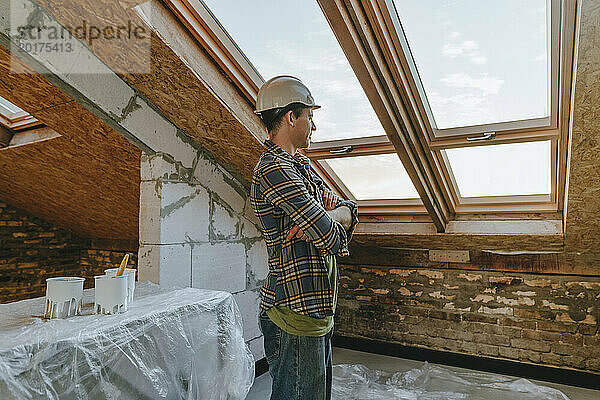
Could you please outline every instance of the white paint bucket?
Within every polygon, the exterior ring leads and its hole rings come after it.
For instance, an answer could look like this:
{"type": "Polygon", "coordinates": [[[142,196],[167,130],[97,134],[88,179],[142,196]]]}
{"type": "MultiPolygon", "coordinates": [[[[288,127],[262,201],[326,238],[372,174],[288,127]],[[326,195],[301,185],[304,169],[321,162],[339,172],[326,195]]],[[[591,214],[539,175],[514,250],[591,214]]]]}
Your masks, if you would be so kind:
{"type": "Polygon", "coordinates": [[[46,289],[46,296],[44,317],[48,318],[65,318],[81,314],[84,278],[78,277],[56,277],[46,279],[47,284],[46,289]]]}
{"type": "Polygon", "coordinates": [[[127,274],[119,277],[106,275],[94,276],[95,282],[95,300],[94,309],[96,314],[112,314],[121,313],[128,310],[127,274]]]}
{"type": "MultiPolygon", "coordinates": [[[[136,269],[125,268],[123,275],[125,275],[129,278],[127,279],[128,291],[128,300],[130,304],[133,300],[134,293],[135,287],[135,279],[136,269]]],[[[104,271],[106,275],[111,276],[116,276],[117,272],[119,268],[111,268],[104,271]]]]}

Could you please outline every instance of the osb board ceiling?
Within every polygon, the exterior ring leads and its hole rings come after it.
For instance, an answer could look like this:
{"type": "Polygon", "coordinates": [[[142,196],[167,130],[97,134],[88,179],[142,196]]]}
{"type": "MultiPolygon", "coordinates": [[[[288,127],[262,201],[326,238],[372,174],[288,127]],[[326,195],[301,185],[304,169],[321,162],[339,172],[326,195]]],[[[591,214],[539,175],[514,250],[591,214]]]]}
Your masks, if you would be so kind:
{"type": "MultiPolygon", "coordinates": [[[[261,153],[262,146],[253,135],[264,129],[255,115],[250,104],[238,103],[234,112],[219,97],[225,93],[229,98],[240,97],[238,92],[210,58],[195,45],[192,50],[204,69],[200,77],[180,58],[162,38],[152,32],[150,55],[150,60],[147,59],[148,50],[146,41],[95,40],[90,48],[97,56],[151,102],[173,123],[210,152],[217,162],[248,186],[253,168],[261,153]],[[148,62],[150,62],[150,73],[130,74],[122,71],[148,71],[148,62]],[[237,117],[243,112],[244,125],[237,117]]],[[[145,1],[43,0],[36,0],[63,26],[77,27],[85,20],[89,26],[126,25],[130,22],[135,26],[146,26],[132,7],[145,1]]],[[[189,35],[180,24],[174,22],[170,28],[181,37],[189,35]]],[[[170,12],[161,4],[157,2],[155,12],[170,12]]]]}
{"type": "Polygon", "coordinates": [[[0,95],[32,114],[43,123],[60,133],[63,137],[0,151],[0,200],[63,228],[69,229],[84,237],[93,238],[113,238],[137,240],[138,232],[140,161],[141,151],[38,74],[29,69],[14,57],[12,67],[29,73],[23,74],[9,74],[10,56],[4,48],[0,46],[0,95]]]}
{"type": "Polygon", "coordinates": [[[598,155],[600,144],[600,74],[600,2],[587,0],[583,2],[580,26],[573,108],[571,142],[570,174],[568,184],[568,197],[566,209],[566,248],[573,251],[584,252],[600,250],[600,194],[600,159],[598,155]]]}

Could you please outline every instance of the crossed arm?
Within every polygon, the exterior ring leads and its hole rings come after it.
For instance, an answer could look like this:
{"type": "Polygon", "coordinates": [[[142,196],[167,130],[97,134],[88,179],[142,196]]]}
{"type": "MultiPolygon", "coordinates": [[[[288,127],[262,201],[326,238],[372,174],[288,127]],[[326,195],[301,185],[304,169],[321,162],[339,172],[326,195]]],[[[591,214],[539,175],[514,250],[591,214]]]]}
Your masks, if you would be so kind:
{"type": "Polygon", "coordinates": [[[351,210],[351,204],[346,205],[344,201],[332,193],[317,176],[313,175],[324,201],[320,202],[309,193],[302,176],[294,167],[282,163],[265,166],[260,172],[258,178],[261,192],[270,203],[281,208],[291,219],[294,225],[285,239],[289,240],[295,237],[309,241],[326,254],[332,254],[347,255],[347,244],[357,220],[353,215],[357,210],[351,210]],[[348,230],[342,224],[349,226],[348,230]]]}
{"type": "MultiPolygon", "coordinates": [[[[342,205],[336,207],[337,201],[337,196],[332,191],[325,187],[322,194],[324,207],[328,215],[335,221],[339,222],[345,230],[349,230],[351,228],[352,220],[352,213],[349,207],[342,205]]],[[[310,241],[310,239],[302,230],[298,225],[294,225],[286,237],[286,240],[291,240],[294,236],[301,239],[301,240],[310,241]]]]}

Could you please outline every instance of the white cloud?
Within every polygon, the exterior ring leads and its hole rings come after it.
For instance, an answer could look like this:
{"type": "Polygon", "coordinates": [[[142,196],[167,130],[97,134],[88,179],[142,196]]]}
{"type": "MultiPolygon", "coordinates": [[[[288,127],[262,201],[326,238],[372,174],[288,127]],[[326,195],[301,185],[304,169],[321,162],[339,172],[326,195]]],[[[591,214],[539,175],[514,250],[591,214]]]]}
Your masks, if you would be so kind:
{"type": "Polygon", "coordinates": [[[432,92],[428,97],[431,106],[434,113],[436,122],[439,128],[447,128],[451,127],[472,125],[489,122],[496,117],[487,94],[480,93],[463,93],[450,96],[443,96],[436,92],[432,92]]]}
{"type": "Polygon", "coordinates": [[[491,77],[486,73],[481,74],[480,77],[474,77],[464,73],[455,73],[451,74],[445,74],[443,78],[440,79],[441,82],[450,87],[459,88],[471,88],[479,90],[487,94],[497,94],[504,82],[504,80],[492,77],[491,77]]]}
{"type": "Polygon", "coordinates": [[[531,60],[535,62],[544,61],[546,60],[546,55],[547,54],[543,53],[536,56],[531,59],[531,60]]]}
{"type": "MultiPolygon", "coordinates": [[[[442,48],[442,55],[447,57],[454,58],[461,56],[468,57],[471,62],[478,65],[484,65],[487,61],[487,57],[483,56],[479,49],[479,45],[473,40],[465,40],[458,44],[448,43],[444,44],[442,48]]],[[[461,34],[457,32],[453,32],[450,36],[452,39],[457,37],[461,34]]]]}
{"type": "Polygon", "coordinates": [[[453,58],[458,56],[462,54],[464,50],[461,46],[447,43],[443,46],[442,50],[442,54],[445,56],[453,58]]]}
{"type": "Polygon", "coordinates": [[[475,56],[470,58],[470,60],[474,63],[478,65],[482,65],[486,63],[487,59],[485,56],[475,56]]]}

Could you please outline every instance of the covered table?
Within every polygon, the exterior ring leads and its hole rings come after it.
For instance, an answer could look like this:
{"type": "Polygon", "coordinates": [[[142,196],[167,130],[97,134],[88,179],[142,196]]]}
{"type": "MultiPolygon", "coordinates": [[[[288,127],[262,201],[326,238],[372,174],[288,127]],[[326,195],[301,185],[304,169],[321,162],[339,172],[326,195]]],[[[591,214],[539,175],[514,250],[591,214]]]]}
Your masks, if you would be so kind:
{"type": "Polygon", "coordinates": [[[114,315],[94,315],[92,309],[94,298],[92,289],[84,291],[82,316],[56,320],[41,320],[44,310],[44,297],[0,305],[0,399],[244,399],[254,380],[254,360],[243,339],[241,316],[232,295],[224,292],[188,288],[182,289],[165,289],[150,283],[137,283],[133,302],[126,313],[114,315]]]}

